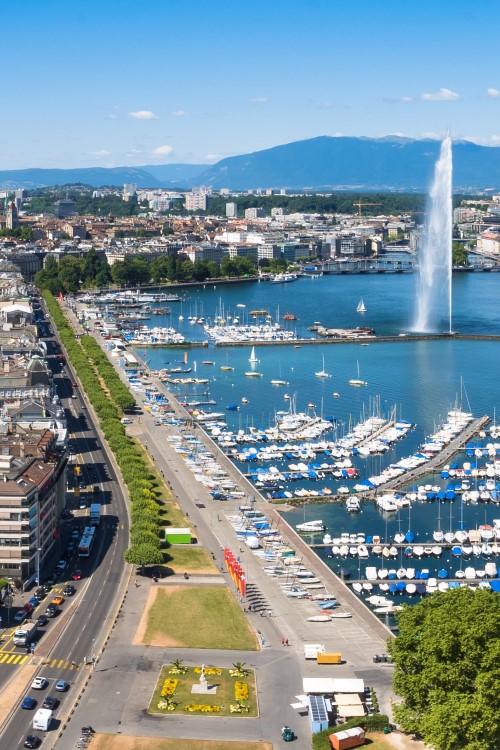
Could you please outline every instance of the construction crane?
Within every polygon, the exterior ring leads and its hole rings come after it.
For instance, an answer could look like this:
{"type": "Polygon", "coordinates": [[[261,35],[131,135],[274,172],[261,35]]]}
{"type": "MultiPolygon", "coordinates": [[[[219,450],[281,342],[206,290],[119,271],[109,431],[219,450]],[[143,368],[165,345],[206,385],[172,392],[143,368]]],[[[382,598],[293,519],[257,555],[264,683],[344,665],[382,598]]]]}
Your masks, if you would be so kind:
{"type": "Polygon", "coordinates": [[[378,206],[382,205],[381,203],[367,202],[355,202],[357,203],[353,203],[353,205],[358,207],[358,220],[360,224],[361,222],[362,214],[360,209],[364,206],[378,206]]]}

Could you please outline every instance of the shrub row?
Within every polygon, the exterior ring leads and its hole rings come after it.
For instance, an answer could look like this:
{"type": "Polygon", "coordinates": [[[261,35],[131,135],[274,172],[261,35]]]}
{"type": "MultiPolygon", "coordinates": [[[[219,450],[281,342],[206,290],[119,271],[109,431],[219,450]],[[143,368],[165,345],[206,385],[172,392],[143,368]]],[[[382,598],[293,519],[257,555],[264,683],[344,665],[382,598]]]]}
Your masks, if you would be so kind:
{"type": "MultiPolygon", "coordinates": [[[[109,364],[114,377],[111,379],[103,360],[106,356],[95,341],[93,345],[99,349],[99,356],[90,343],[91,337],[85,336],[85,348],[76,337],[73,329],[51,292],[44,292],[44,298],[48,309],[70,362],[98,417],[103,435],[113,453],[128,491],[131,507],[131,526],[130,531],[131,545],[124,556],[128,563],[139,565],[157,565],[163,562],[160,537],[160,511],[149,469],[143,451],[126,433],[120,418],[125,400],[121,389],[127,390],[109,364]],[[100,378],[103,378],[111,398],[103,390],[100,378]],[[117,377],[120,390],[114,382],[117,377]]],[[[127,403],[134,404],[134,398],[126,391],[131,400],[127,403]]]]}
{"type": "Polygon", "coordinates": [[[110,396],[117,406],[122,410],[132,409],[135,404],[135,399],[122,381],[106,355],[96,341],[90,335],[86,335],[81,338],[82,348],[90,359],[109,392],[110,396]]]}

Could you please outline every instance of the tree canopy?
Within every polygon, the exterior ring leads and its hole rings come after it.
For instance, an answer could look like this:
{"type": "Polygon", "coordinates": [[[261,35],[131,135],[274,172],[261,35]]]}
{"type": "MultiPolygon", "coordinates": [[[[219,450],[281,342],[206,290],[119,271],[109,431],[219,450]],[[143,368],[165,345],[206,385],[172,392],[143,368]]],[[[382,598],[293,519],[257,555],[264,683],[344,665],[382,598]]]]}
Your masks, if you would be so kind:
{"type": "Polygon", "coordinates": [[[394,692],[402,698],[402,703],[394,708],[394,716],[404,730],[421,734],[426,742],[437,750],[498,750],[500,734],[500,596],[485,589],[473,591],[466,587],[434,596],[410,607],[405,607],[399,618],[399,636],[388,645],[395,662],[394,692]]]}

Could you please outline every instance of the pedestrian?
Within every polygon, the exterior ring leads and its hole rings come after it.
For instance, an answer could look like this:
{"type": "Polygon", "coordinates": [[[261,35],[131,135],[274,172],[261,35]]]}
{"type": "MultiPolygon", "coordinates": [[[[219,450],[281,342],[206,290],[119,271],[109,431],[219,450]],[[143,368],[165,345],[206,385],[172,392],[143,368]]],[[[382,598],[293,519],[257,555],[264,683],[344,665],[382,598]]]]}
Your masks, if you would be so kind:
{"type": "Polygon", "coordinates": [[[285,646],[288,647],[289,645],[289,641],[287,637],[285,640],[285,646]]]}
{"type": "Polygon", "coordinates": [[[281,639],[281,645],[284,646],[285,646],[285,639],[283,636],[281,639]]]}
{"type": "Polygon", "coordinates": [[[87,663],[87,658],[85,655],[83,658],[83,663],[85,667],[87,663]]]}
{"type": "Polygon", "coordinates": [[[75,660],[72,660],[71,663],[71,667],[74,668],[76,667],[76,663],[75,660]]]}

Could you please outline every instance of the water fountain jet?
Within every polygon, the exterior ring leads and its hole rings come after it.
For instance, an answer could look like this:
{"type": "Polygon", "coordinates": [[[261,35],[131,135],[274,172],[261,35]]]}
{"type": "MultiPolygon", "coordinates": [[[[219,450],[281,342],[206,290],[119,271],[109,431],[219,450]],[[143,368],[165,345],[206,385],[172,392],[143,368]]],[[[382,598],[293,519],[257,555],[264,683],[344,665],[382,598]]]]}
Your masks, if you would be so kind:
{"type": "Polygon", "coordinates": [[[429,192],[427,218],[422,241],[418,250],[416,312],[413,330],[424,333],[439,331],[446,323],[448,332],[452,333],[452,141],[449,132],[442,142],[439,158],[435,165],[434,178],[429,192]]]}

